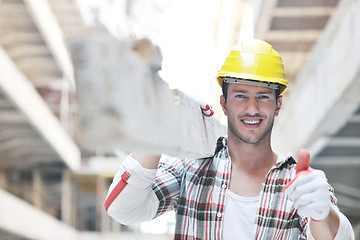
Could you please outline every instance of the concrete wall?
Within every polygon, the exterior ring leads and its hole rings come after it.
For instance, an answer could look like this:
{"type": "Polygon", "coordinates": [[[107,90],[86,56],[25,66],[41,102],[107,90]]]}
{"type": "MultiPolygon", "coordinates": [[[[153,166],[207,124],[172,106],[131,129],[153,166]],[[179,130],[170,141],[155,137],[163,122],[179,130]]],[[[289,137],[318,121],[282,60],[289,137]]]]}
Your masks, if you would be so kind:
{"type": "Polygon", "coordinates": [[[280,115],[276,121],[274,141],[274,144],[279,152],[297,152],[299,148],[309,148],[313,154],[316,154],[327,141],[327,137],[337,132],[348,120],[355,111],[359,105],[360,101],[359,88],[360,90],[360,60],[359,56],[360,48],[360,29],[358,25],[360,21],[360,16],[358,13],[360,9],[360,2],[352,0],[342,0],[337,7],[322,35],[314,47],[307,63],[296,79],[296,84],[290,87],[291,95],[285,97],[280,115]]]}

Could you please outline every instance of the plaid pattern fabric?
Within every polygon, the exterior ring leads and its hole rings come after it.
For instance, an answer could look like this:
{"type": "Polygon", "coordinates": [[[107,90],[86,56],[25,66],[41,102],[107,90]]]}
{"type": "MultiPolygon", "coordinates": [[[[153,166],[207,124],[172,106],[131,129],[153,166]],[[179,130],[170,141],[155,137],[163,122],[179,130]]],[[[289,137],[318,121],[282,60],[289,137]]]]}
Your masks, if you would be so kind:
{"type": "MultiPolygon", "coordinates": [[[[231,165],[225,138],[219,138],[214,157],[209,158],[199,159],[169,159],[160,163],[158,173],[152,188],[159,200],[159,207],[156,217],[168,210],[176,209],[176,223],[174,239],[184,239],[188,240],[195,239],[221,239],[222,223],[227,186],[229,186],[231,165]]],[[[284,193],[283,187],[295,177],[295,160],[290,156],[279,161],[270,169],[263,182],[260,195],[260,204],[254,224],[256,225],[255,239],[293,239],[291,240],[307,239],[306,234],[306,230],[308,223],[307,218],[299,216],[294,208],[292,203],[284,193]]],[[[329,189],[331,198],[334,204],[336,204],[336,200],[331,187],[329,189]]]]}

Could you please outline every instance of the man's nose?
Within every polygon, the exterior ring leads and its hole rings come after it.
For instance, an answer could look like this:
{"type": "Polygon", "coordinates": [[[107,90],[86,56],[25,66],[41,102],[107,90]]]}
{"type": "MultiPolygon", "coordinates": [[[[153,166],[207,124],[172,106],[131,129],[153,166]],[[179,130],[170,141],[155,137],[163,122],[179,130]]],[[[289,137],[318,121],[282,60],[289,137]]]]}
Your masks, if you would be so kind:
{"type": "Polygon", "coordinates": [[[259,105],[256,98],[254,97],[250,97],[248,101],[248,103],[246,109],[246,113],[250,115],[255,115],[259,113],[259,105]]]}

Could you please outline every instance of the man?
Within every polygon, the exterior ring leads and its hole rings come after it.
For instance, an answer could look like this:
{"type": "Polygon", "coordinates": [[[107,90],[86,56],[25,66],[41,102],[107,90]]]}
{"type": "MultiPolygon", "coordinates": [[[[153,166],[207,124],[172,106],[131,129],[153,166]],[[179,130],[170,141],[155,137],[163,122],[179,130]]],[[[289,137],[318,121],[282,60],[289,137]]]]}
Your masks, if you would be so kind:
{"type": "Polygon", "coordinates": [[[258,40],[251,40],[242,44],[239,51],[232,51],[219,72],[217,79],[224,92],[220,99],[224,113],[228,118],[228,137],[219,140],[213,157],[201,159],[178,159],[172,158],[160,161],[160,157],[137,154],[128,156],[111,184],[105,206],[108,214],[121,223],[126,224],[136,223],[152,219],[171,209],[176,209],[176,220],[175,239],[330,239],[354,239],[352,227],[346,217],[338,210],[333,190],[328,184],[324,173],[319,170],[308,169],[309,156],[306,151],[300,153],[296,170],[296,160],[290,155],[278,155],[272,150],[270,142],[273,123],[282,106],[282,94],[288,86],[281,58],[268,43],[258,40]]]}

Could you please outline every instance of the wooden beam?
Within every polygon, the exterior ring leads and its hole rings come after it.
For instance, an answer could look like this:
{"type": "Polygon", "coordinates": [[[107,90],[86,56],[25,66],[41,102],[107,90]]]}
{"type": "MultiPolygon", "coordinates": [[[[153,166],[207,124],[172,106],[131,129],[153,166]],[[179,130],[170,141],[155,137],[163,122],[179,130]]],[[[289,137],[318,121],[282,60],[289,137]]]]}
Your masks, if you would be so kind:
{"type": "Polygon", "coordinates": [[[213,118],[209,118],[202,115],[199,103],[177,90],[171,91],[168,86],[157,74],[161,61],[151,45],[150,49],[139,48],[151,54],[138,54],[130,48],[131,44],[120,42],[103,32],[96,32],[78,39],[71,44],[72,53],[75,70],[79,116],[79,141],[83,147],[93,150],[111,150],[118,148],[128,152],[132,151],[155,153],[164,153],[171,156],[186,157],[200,157],[209,156],[213,154],[218,136],[225,134],[225,127],[213,118]],[[146,62],[139,56],[147,56],[146,62]]]}

